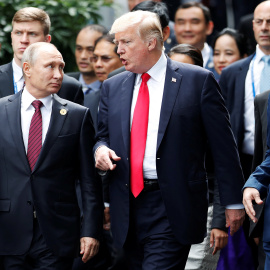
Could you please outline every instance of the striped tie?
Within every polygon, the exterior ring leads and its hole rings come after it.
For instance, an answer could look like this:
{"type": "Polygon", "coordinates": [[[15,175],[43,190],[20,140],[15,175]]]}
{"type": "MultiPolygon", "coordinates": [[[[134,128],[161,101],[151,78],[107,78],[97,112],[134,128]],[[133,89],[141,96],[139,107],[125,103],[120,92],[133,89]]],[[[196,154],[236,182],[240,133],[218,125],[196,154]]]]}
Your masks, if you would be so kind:
{"type": "Polygon", "coordinates": [[[35,108],[35,112],[32,118],[29,131],[28,143],[28,147],[27,156],[31,171],[33,171],[35,165],[41,150],[42,146],[42,117],[40,109],[43,104],[40,100],[36,100],[32,102],[33,107],[35,108]]]}

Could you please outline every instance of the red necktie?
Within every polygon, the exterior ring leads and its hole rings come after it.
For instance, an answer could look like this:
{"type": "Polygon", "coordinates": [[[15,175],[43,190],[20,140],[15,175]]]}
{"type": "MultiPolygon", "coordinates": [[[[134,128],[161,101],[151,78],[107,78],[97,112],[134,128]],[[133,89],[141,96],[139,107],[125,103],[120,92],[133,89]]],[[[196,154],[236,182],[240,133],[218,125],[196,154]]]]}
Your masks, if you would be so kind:
{"type": "Polygon", "coordinates": [[[43,104],[40,100],[36,100],[32,102],[33,107],[35,108],[35,112],[32,118],[29,131],[28,143],[28,147],[27,156],[31,170],[32,172],[33,170],[41,150],[42,146],[42,117],[41,113],[40,108],[43,104]]]}
{"type": "Polygon", "coordinates": [[[130,158],[131,174],[131,191],[135,198],[140,194],[144,187],[143,174],[143,162],[145,151],[146,142],[147,136],[148,120],[149,110],[149,93],[147,83],[151,75],[145,73],[141,75],[142,82],[140,86],[139,92],[133,116],[131,132],[130,158]]]}

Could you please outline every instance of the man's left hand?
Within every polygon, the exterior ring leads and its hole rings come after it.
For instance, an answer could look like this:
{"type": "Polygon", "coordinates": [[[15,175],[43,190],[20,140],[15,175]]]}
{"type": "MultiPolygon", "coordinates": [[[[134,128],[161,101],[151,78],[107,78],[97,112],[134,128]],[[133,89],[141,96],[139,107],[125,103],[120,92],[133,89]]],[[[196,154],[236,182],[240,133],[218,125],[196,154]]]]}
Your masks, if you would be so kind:
{"type": "Polygon", "coordinates": [[[80,240],[80,254],[83,254],[82,261],[85,263],[91,258],[96,255],[99,249],[99,241],[93,238],[89,237],[82,237],[80,240]]]}
{"type": "Polygon", "coordinates": [[[230,227],[230,235],[233,236],[233,234],[237,232],[242,225],[244,221],[245,217],[245,210],[243,209],[227,209],[225,210],[226,220],[226,226],[227,228],[230,227]]]}

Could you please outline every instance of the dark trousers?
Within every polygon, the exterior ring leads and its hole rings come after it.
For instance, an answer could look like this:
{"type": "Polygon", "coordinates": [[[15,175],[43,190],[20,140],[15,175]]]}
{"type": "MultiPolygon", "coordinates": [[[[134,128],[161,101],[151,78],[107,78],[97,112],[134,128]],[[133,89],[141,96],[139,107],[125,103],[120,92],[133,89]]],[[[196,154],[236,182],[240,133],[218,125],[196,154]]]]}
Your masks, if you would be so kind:
{"type": "Polygon", "coordinates": [[[266,270],[270,269],[270,242],[263,242],[263,247],[266,255],[265,262],[265,267],[264,269],[266,270]]]}
{"type": "Polygon", "coordinates": [[[52,252],[47,246],[41,232],[37,219],[34,219],[34,224],[33,237],[32,242],[30,248],[27,253],[23,255],[9,256],[0,256],[2,260],[4,270],[64,270],[71,270],[73,261],[73,258],[55,256],[52,252]]]}
{"type": "Polygon", "coordinates": [[[143,192],[136,198],[131,199],[131,213],[129,231],[124,249],[128,264],[128,269],[135,270],[179,270],[184,269],[190,248],[190,245],[181,245],[176,239],[171,229],[166,213],[165,206],[162,199],[160,190],[154,190],[156,191],[143,192]]]}

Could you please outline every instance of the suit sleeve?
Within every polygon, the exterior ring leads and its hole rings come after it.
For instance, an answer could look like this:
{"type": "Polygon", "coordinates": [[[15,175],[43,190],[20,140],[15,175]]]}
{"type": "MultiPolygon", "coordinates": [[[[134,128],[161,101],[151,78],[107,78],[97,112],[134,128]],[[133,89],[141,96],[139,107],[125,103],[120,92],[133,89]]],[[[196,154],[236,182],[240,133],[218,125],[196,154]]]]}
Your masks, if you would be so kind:
{"type": "Polygon", "coordinates": [[[102,187],[102,183],[96,174],[92,152],[94,144],[94,129],[89,109],[86,109],[86,112],[83,121],[81,129],[79,158],[81,163],[80,172],[80,180],[82,199],[84,217],[83,218],[81,237],[92,237],[98,239],[100,239],[102,233],[103,215],[103,204],[102,187]]]}
{"type": "Polygon", "coordinates": [[[254,106],[255,122],[254,149],[254,153],[252,167],[252,173],[256,168],[256,167],[260,165],[262,161],[263,151],[262,132],[262,126],[260,113],[259,102],[257,97],[255,97],[254,102],[254,106]]]}
{"type": "MultiPolygon", "coordinates": [[[[252,187],[257,189],[259,191],[262,198],[266,197],[268,189],[268,187],[270,183],[270,148],[269,150],[270,142],[270,124],[268,120],[267,131],[267,145],[268,149],[266,152],[265,160],[259,165],[253,173],[252,173],[244,186],[244,188],[248,187],[252,187]]],[[[268,98],[267,118],[268,119],[270,119],[270,109],[269,105],[270,101],[268,98]]]]}
{"type": "Polygon", "coordinates": [[[237,204],[242,202],[242,195],[241,190],[244,184],[244,180],[239,158],[237,146],[231,129],[228,112],[225,106],[224,100],[222,97],[220,89],[217,83],[210,73],[206,77],[201,95],[201,114],[207,138],[210,146],[213,157],[215,172],[215,176],[217,180],[218,184],[221,204],[224,205],[237,204]]]}
{"type": "Polygon", "coordinates": [[[95,153],[98,147],[103,146],[103,145],[109,147],[110,147],[109,142],[108,122],[108,87],[105,81],[102,85],[101,96],[99,106],[99,112],[98,131],[96,137],[96,141],[97,141],[93,149],[93,153],[95,153]]]}
{"type": "Polygon", "coordinates": [[[214,179],[214,187],[213,206],[213,216],[211,229],[213,229],[215,228],[223,230],[227,232],[228,230],[226,227],[225,208],[225,207],[220,204],[220,198],[219,194],[218,185],[216,179],[214,179]]]}

